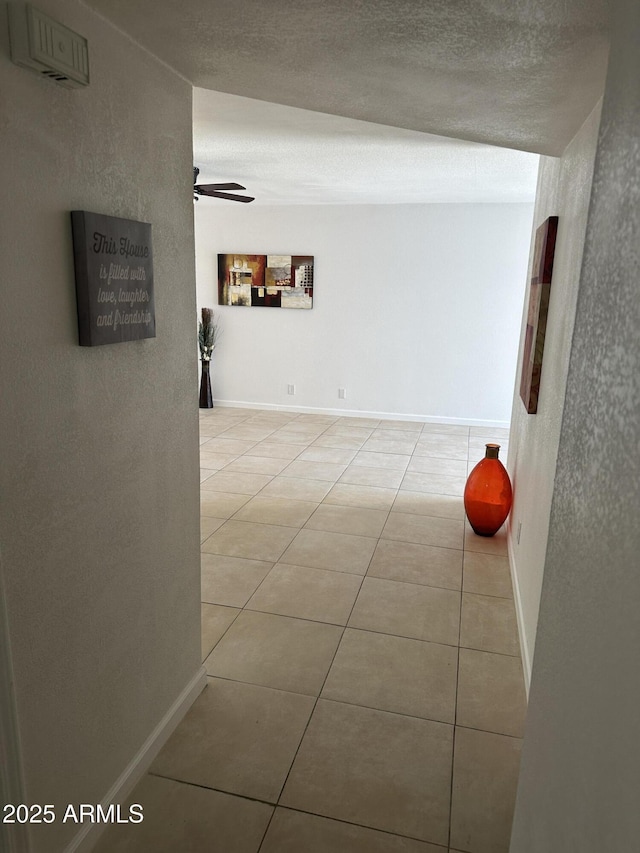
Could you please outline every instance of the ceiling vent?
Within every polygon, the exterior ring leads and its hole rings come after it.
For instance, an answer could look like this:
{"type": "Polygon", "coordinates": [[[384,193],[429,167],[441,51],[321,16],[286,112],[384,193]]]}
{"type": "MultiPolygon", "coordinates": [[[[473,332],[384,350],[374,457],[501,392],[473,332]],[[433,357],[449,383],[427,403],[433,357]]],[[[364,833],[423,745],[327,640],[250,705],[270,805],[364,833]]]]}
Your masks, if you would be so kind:
{"type": "Polygon", "coordinates": [[[28,3],[10,2],[9,7],[9,21],[11,52],[11,57],[14,63],[28,68],[65,86],[74,88],[89,85],[88,43],[86,39],[52,19],[28,3]]]}

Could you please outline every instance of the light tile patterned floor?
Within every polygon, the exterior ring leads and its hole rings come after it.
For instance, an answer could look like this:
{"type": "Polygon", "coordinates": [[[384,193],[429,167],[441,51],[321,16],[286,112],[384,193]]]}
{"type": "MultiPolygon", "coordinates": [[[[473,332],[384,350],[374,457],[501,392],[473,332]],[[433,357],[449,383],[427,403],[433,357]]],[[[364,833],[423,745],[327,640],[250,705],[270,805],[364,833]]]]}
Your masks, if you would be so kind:
{"type": "Polygon", "coordinates": [[[525,711],[524,690],[504,531],[489,539],[475,536],[465,521],[461,495],[468,471],[483,457],[485,440],[501,443],[506,458],[506,430],[226,408],[201,411],[202,651],[209,682],[130,799],[146,806],[143,825],[110,827],[97,849],[103,853],[175,853],[502,853],[508,849],[525,711]]]}

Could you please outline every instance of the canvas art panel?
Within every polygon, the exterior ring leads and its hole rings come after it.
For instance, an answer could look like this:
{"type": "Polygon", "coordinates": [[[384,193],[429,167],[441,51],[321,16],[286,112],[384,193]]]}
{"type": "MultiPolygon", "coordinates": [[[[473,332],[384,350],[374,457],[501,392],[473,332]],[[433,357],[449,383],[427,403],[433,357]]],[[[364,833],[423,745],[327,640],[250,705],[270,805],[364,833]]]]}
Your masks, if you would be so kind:
{"type": "Polygon", "coordinates": [[[71,211],[78,323],[79,345],[89,347],[120,343],[156,337],[151,224],[85,211],[71,211]]]}
{"type": "Polygon", "coordinates": [[[525,336],[520,387],[520,395],[528,413],[532,414],[537,413],[545,340],[558,220],[558,216],[551,216],[536,231],[525,336]]]}
{"type": "Polygon", "coordinates": [[[307,255],[283,255],[279,254],[263,255],[231,253],[218,255],[218,303],[222,305],[252,307],[258,306],[297,309],[311,309],[313,305],[313,279],[314,257],[307,255]]]}

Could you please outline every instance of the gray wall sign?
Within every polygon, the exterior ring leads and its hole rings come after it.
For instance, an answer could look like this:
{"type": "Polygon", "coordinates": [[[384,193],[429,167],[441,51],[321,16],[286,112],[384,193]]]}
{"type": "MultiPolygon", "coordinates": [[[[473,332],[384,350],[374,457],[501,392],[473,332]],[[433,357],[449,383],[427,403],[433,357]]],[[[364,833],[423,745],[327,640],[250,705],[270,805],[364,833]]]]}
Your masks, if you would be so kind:
{"type": "Polygon", "coordinates": [[[151,224],[83,211],[71,211],[79,334],[79,345],[84,346],[95,346],[155,337],[155,316],[151,232],[151,224]]]}

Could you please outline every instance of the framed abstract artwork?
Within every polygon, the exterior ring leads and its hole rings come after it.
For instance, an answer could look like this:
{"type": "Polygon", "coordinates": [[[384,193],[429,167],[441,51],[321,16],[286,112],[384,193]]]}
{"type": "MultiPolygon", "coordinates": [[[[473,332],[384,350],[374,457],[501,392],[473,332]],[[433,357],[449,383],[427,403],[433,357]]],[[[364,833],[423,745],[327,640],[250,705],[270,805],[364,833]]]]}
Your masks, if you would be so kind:
{"type": "Polygon", "coordinates": [[[261,255],[232,253],[234,254],[218,254],[218,304],[223,305],[252,307],[256,306],[298,309],[311,309],[313,305],[313,283],[314,257],[306,255],[261,255]]]}
{"type": "Polygon", "coordinates": [[[520,395],[528,413],[533,414],[537,412],[550,295],[558,221],[557,215],[548,218],[536,231],[530,288],[520,386],[520,395]]]}

